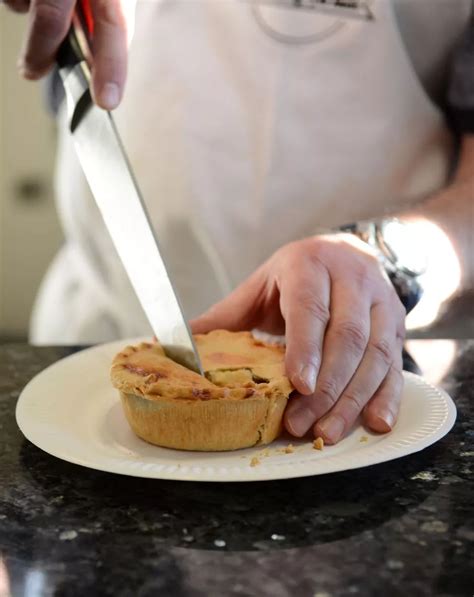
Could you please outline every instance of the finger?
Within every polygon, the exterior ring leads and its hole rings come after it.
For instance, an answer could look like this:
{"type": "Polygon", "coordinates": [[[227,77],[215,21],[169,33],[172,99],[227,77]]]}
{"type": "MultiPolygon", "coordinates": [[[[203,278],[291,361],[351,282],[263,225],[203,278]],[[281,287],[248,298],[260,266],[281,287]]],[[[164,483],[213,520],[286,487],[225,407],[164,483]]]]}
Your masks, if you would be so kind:
{"type": "Polygon", "coordinates": [[[402,370],[402,339],[399,338],[397,344],[397,352],[389,373],[380,387],[364,409],[363,414],[364,422],[366,426],[374,431],[381,433],[389,432],[393,427],[398,417],[404,381],[402,370]]]}
{"type": "Polygon", "coordinates": [[[119,0],[91,0],[90,4],[94,23],[92,79],[92,90],[95,102],[104,109],[111,110],[117,107],[121,100],[124,88],[127,70],[127,34],[126,23],[119,0]]]}
{"type": "Polygon", "coordinates": [[[365,289],[355,287],[352,278],[346,282],[333,282],[333,287],[331,291],[331,318],[324,340],[322,362],[314,394],[306,400],[292,402],[288,407],[285,419],[286,426],[289,432],[298,437],[302,437],[316,421],[333,407],[354,374],[362,359],[369,338],[370,322],[370,300],[365,289]]]}
{"type": "Polygon", "coordinates": [[[264,275],[263,267],[258,270],[225,298],[211,307],[207,312],[190,322],[193,333],[206,333],[215,329],[226,329],[232,331],[249,330],[256,326],[258,322],[262,304],[265,299],[265,275],[264,275]]]}
{"type": "Polygon", "coordinates": [[[327,270],[316,262],[303,257],[297,264],[288,263],[280,279],[280,307],[285,323],[286,351],[285,363],[287,374],[297,391],[304,395],[313,394],[321,362],[322,348],[325,330],[329,320],[330,280],[327,270]]]}
{"type": "Polygon", "coordinates": [[[329,413],[317,421],[314,430],[315,436],[320,436],[328,444],[335,444],[351,429],[365,406],[380,386],[387,375],[393,362],[397,348],[396,335],[396,324],[389,303],[385,302],[373,306],[371,310],[371,326],[370,337],[362,360],[356,372],[338,400],[329,413]]]}
{"type": "Polygon", "coordinates": [[[53,64],[58,49],[61,43],[66,36],[71,22],[75,0],[33,0],[31,4],[29,24],[25,45],[19,62],[19,66],[22,73],[27,79],[36,79],[46,74],[53,64]]]}

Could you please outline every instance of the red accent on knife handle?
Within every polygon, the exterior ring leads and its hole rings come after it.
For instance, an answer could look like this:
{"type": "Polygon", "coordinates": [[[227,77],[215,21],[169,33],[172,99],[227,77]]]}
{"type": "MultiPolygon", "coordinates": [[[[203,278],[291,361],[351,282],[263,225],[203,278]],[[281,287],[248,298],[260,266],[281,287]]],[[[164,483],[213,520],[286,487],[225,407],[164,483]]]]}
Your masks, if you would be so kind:
{"type": "Polygon", "coordinates": [[[90,0],[80,0],[80,8],[82,13],[83,21],[85,28],[90,39],[92,38],[94,31],[94,23],[93,16],[90,4],[90,0]]]}

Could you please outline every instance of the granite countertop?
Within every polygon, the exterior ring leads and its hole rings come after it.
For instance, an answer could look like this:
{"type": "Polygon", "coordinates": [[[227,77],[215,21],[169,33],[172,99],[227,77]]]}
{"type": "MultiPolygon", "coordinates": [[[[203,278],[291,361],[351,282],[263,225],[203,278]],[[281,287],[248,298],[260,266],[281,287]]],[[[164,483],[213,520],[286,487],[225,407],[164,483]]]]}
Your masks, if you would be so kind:
{"type": "Polygon", "coordinates": [[[132,478],[82,468],[47,455],[25,440],[15,424],[14,409],[20,390],[36,373],[70,351],[63,348],[33,348],[26,345],[0,345],[0,596],[91,596],[95,595],[134,596],[305,596],[334,597],[354,595],[373,596],[471,596],[474,592],[473,529],[474,383],[474,341],[422,341],[411,342],[410,349],[420,364],[427,364],[429,376],[441,378],[440,384],[454,397],[459,417],[451,433],[435,445],[419,453],[394,461],[354,471],[296,480],[241,484],[200,484],[132,478]]]}

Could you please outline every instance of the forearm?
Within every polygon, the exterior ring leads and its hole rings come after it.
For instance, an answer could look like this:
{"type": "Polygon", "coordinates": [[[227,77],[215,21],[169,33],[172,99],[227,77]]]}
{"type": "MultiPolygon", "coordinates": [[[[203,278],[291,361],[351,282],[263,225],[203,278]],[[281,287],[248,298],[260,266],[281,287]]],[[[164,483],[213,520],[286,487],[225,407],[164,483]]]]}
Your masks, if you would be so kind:
{"type": "Polygon", "coordinates": [[[412,210],[399,215],[404,220],[426,220],[438,226],[448,237],[457,256],[461,270],[460,290],[474,289],[474,135],[465,135],[462,140],[459,159],[452,181],[448,186],[412,210]]]}

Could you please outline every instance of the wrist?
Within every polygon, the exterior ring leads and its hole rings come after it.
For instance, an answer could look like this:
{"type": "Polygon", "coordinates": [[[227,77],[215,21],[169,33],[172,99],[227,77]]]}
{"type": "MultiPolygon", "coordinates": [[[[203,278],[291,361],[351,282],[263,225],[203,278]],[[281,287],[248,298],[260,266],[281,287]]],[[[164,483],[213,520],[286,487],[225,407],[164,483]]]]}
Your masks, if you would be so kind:
{"type": "Polygon", "coordinates": [[[361,222],[342,227],[338,230],[353,234],[365,242],[372,248],[378,259],[380,264],[387,274],[398,296],[408,312],[412,310],[420,300],[423,293],[420,277],[426,270],[427,263],[426,254],[419,247],[418,239],[414,237],[409,228],[398,220],[393,219],[375,221],[361,222]]]}

